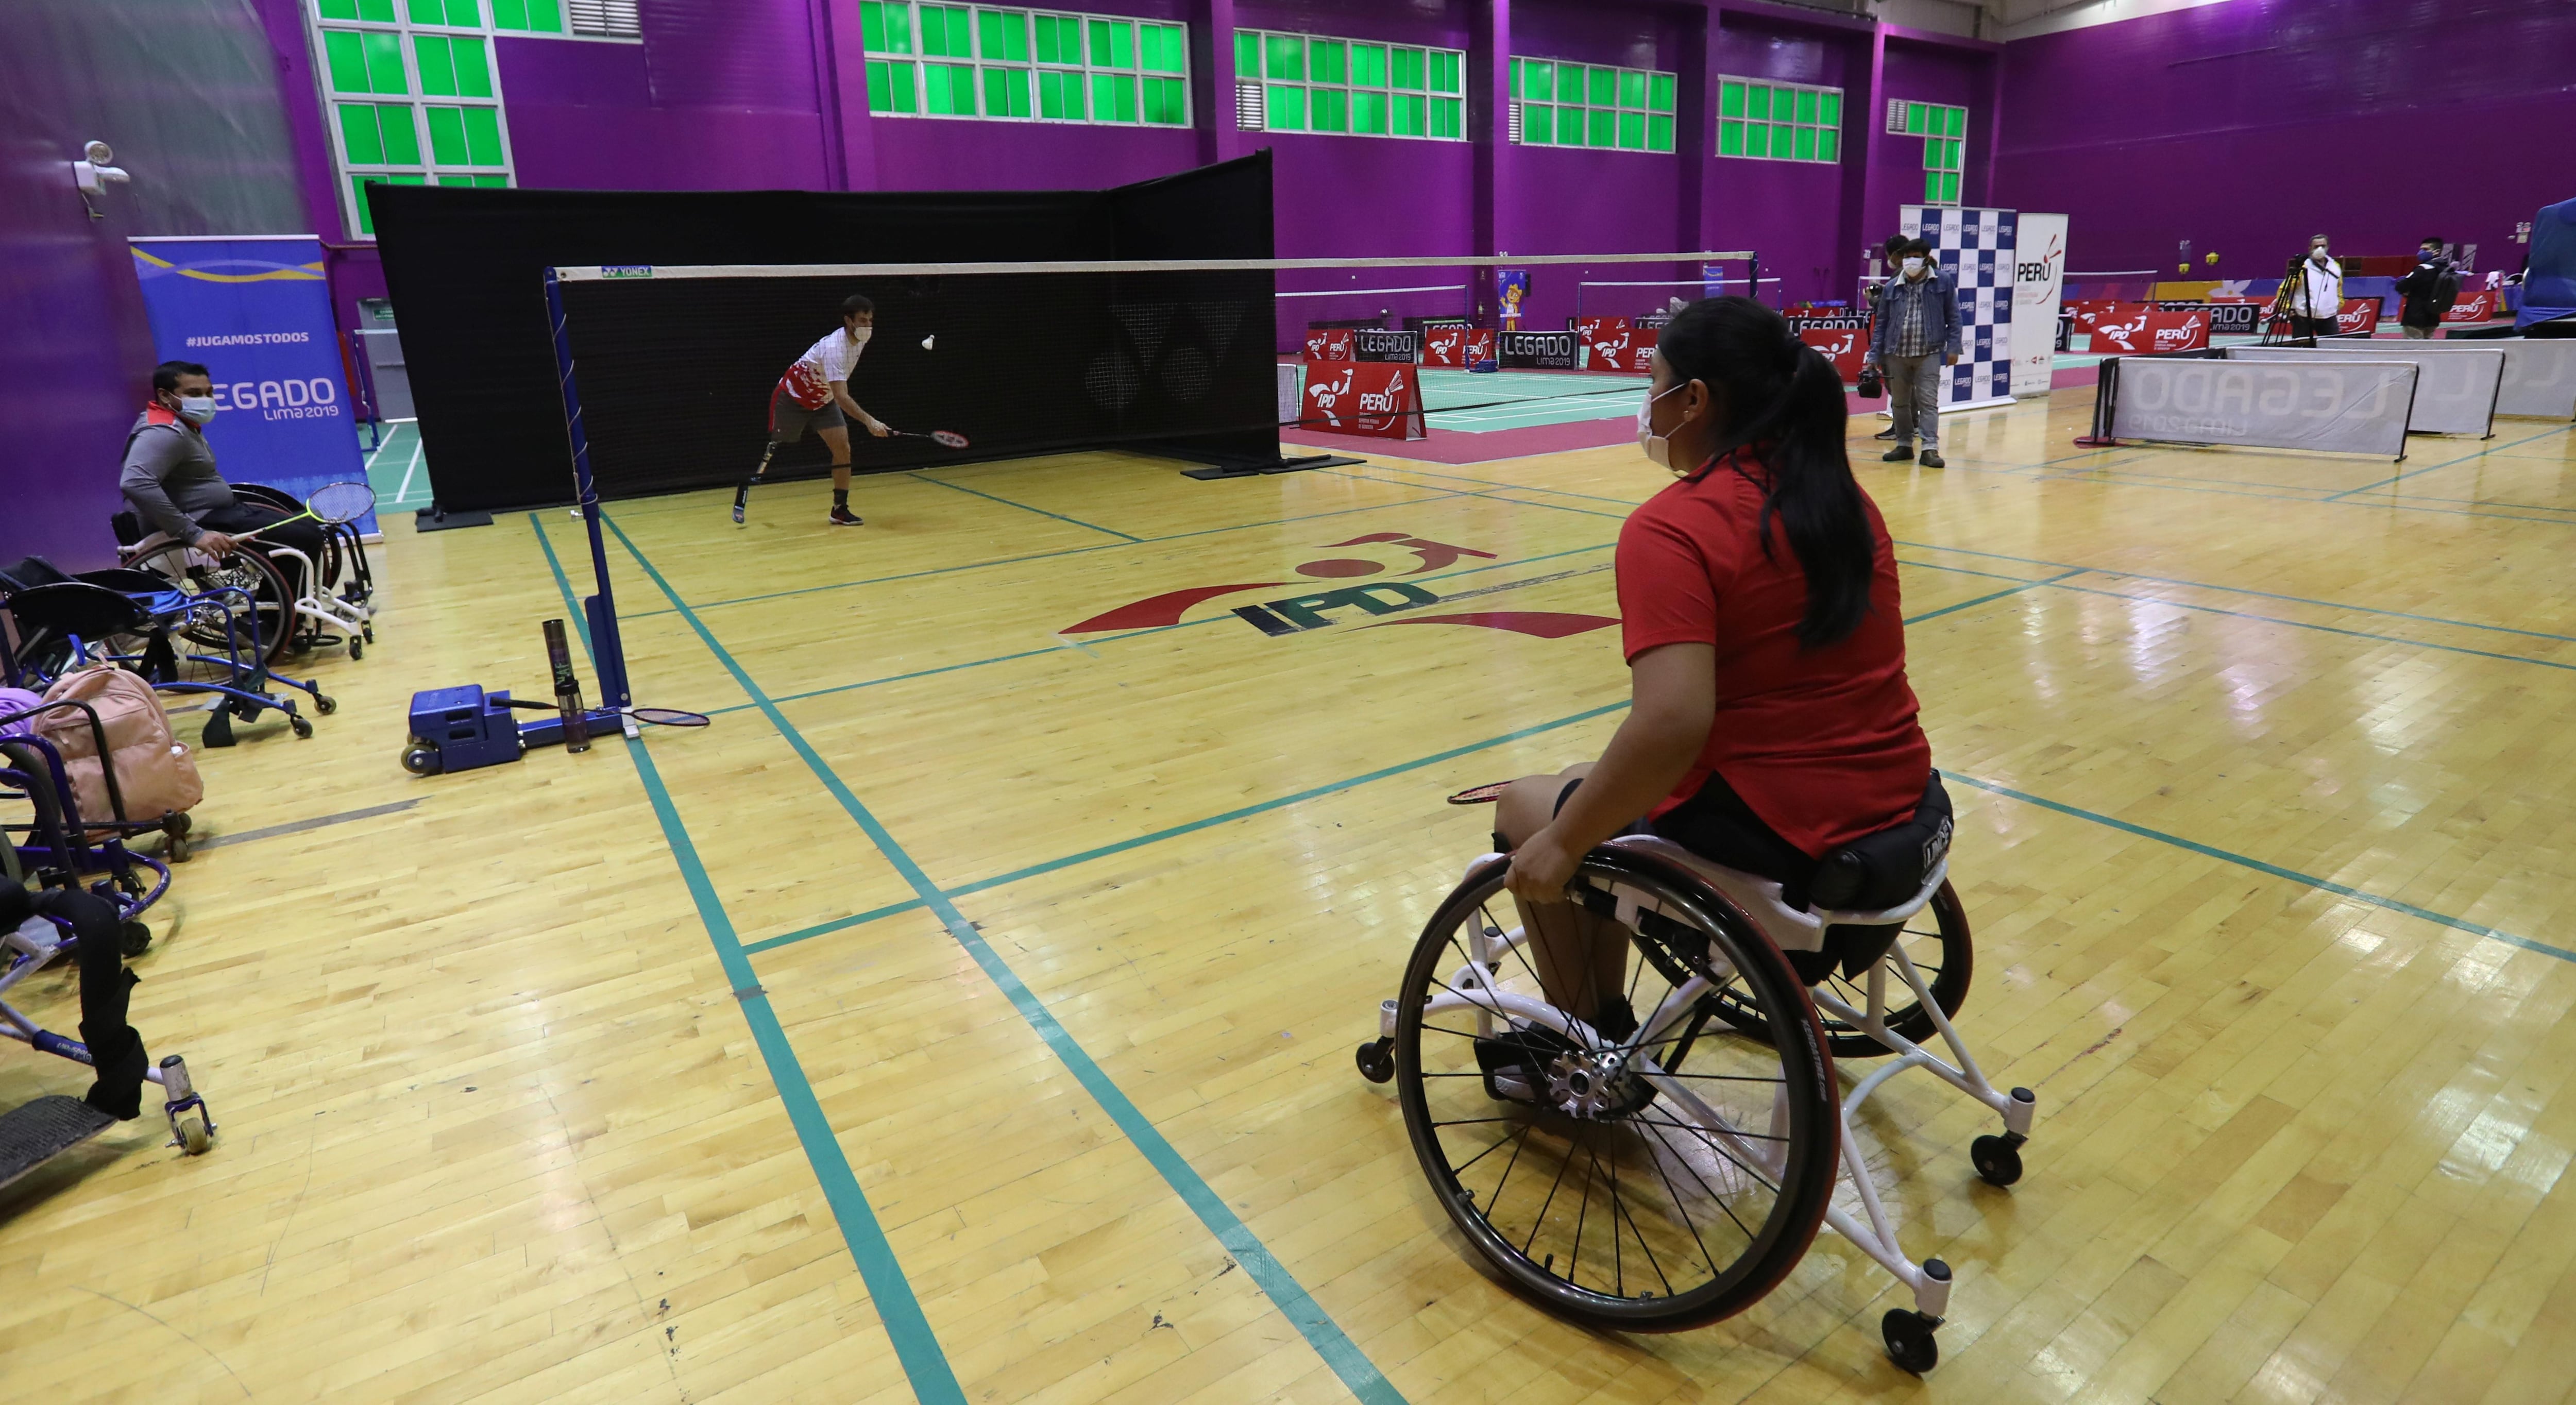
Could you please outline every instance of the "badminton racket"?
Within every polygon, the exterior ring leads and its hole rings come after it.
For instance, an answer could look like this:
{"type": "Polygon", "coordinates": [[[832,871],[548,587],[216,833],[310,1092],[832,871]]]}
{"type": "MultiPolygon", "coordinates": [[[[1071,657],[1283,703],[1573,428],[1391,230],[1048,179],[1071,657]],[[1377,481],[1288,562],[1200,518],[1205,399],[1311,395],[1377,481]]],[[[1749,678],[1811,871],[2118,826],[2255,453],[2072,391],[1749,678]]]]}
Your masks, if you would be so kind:
{"type": "MultiPolygon", "coordinates": [[[[697,728],[709,726],[711,720],[708,715],[678,709],[635,707],[619,709],[601,709],[646,725],[670,727],[697,728]]],[[[511,698],[506,701],[511,708],[534,711],[555,712],[558,704],[544,700],[511,698]]]]}
{"type": "Polygon", "coordinates": [[[1475,786],[1449,796],[1447,802],[1452,805],[1465,805],[1495,803],[1512,782],[1504,781],[1475,786]]]}
{"type": "Polygon", "coordinates": [[[890,431],[888,437],[920,438],[932,440],[943,447],[954,450],[967,448],[970,442],[965,435],[949,430],[927,432],[890,431]]]}
{"type": "Polygon", "coordinates": [[[327,526],[343,525],[364,516],[375,504],[375,492],[365,483],[344,481],[326,484],[308,498],[303,512],[243,533],[231,534],[235,541],[249,540],[276,528],[309,518],[327,526]]]}

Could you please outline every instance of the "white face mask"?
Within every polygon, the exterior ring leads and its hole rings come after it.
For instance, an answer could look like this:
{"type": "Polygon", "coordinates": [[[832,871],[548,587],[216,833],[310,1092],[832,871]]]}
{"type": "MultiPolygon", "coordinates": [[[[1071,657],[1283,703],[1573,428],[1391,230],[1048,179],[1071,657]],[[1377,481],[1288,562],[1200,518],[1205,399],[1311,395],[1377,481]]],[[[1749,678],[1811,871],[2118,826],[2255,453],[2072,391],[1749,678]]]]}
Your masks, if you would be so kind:
{"type": "Polygon", "coordinates": [[[872,336],[872,326],[860,326],[846,333],[855,345],[863,346],[869,342],[872,336]]]}
{"type": "Polygon", "coordinates": [[[216,415],[216,402],[211,396],[181,397],[177,413],[183,418],[194,424],[203,425],[210,422],[216,415]]]}
{"type": "Polygon", "coordinates": [[[1903,273],[1910,277],[1920,274],[1926,265],[1921,257],[1909,256],[1902,260],[1901,266],[1903,273]]]}
{"type": "Polygon", "coordinates": [[[2319,244],[2312,249],[2312,257],[2322,263],[2329,258],[2327,247],[2319,244]]]}
{"type": "Polygon", "coordinates": [[[1656,401],[1683,388],[1675,385],[1661,394],[1650,394],[1641,402],[1637,416],[1637,439],[1641,450],[1650,461],[1679,476],[1686,474],[1690,469],[1676,470],[1671,462],[1668,436],[1654,434],[1651,422],[1651,410],[1656,401]]]}

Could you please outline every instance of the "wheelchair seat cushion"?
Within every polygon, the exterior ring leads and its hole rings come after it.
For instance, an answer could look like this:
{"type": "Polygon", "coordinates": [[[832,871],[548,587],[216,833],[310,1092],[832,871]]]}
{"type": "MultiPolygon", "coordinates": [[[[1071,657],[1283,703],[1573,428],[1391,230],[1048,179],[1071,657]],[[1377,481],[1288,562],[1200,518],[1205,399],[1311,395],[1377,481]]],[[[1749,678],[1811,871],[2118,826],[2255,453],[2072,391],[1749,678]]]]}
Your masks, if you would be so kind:
{"type": "Polygon", "coordinates": [[[1877,911],[1912,900],[1947,853],[1953,834],[1953,807],[1936,769],[1930,776],[1922,800],[1909,818],[1834,849],[1817,861],[1809,898],[1815,908],[1848,911],[1877,911]]]}

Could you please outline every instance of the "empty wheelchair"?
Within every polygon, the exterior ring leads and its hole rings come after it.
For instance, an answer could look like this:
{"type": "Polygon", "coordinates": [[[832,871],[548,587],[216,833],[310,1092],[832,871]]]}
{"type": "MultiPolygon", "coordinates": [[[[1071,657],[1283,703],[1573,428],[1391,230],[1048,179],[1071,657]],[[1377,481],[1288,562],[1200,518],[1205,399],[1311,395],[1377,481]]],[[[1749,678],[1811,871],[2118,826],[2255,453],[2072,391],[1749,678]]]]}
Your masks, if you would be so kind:
{"type": "Polygon", "coordinates": [[[1358,1047],[1359,1071],[1374,1082],[1393,1080],[1412,1145],[1438,1199],[1467,1242],[1518,1292],[1583,1324],[1612,1330],[1669,1331],[1702,1326],[1744,1310],[1772,1290],[1802,1258],[1820,1224],[1843,1234],[1912,1290],[1914,1307],[1885,1313],[1881,1329],[1891,1358],[1916,1374],[1932,1368],[1953,1275],[1940,1259],[1907,1259],[1851,1124],[1866,1099],[1898,1072],[1922,1067],[1995,1111],[2004,1126],[1971,1146],[1975,1172],[1998,1187],[2015,1182],[2036,1103],[2027,1089],[1996,1090],[1950,1022],[1967,991],[1972,959],[1965,914],[1947,880],[1947,823],[1904,872],[1859,886],[1852,907],[1793,909],[1775,881],[1715,864],[1661,837],[1616,837],[1585,857],[1568,889],[1577,906],[1627,936],[1626,1001],[1604,1029],[1549,1000],[1507,888],[1508,857],[1482,855],[1426,924],[1374,1040],[1358,1047]],[[1835,1060],[1896,1055],[1845,1090],[1835,1060]],[[1837,1183],[1849,1182],[1859,1215],[1835,1204],[1837,1183]],[[1949,1057],[1923,1047],[1937,1036],[1949,1057]]]}

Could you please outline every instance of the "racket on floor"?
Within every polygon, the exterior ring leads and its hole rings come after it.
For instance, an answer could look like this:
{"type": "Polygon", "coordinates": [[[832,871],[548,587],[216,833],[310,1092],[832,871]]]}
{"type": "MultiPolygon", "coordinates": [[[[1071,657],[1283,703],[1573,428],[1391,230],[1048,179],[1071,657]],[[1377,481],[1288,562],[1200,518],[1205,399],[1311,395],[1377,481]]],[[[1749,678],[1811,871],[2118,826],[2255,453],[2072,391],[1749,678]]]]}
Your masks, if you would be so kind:
{"type": "Polygon", "coordinates": [[[232,534],[234,541],[244,541],[297,521],[310,519],[329,527],[344,525],[365,515],[375,505],[375,496],[371,487],[365,483],[344,481],[327,484],[308,497],[305,511],[247,532],[232,534]]]}
{"type": "Polygon", "coordinates": [[[1465,805],[1495,803],[1512,782],[1505,781],[1484,784],[1463,790],[1448,797],[1447,803],[1454,805],[1465,805]]]}

